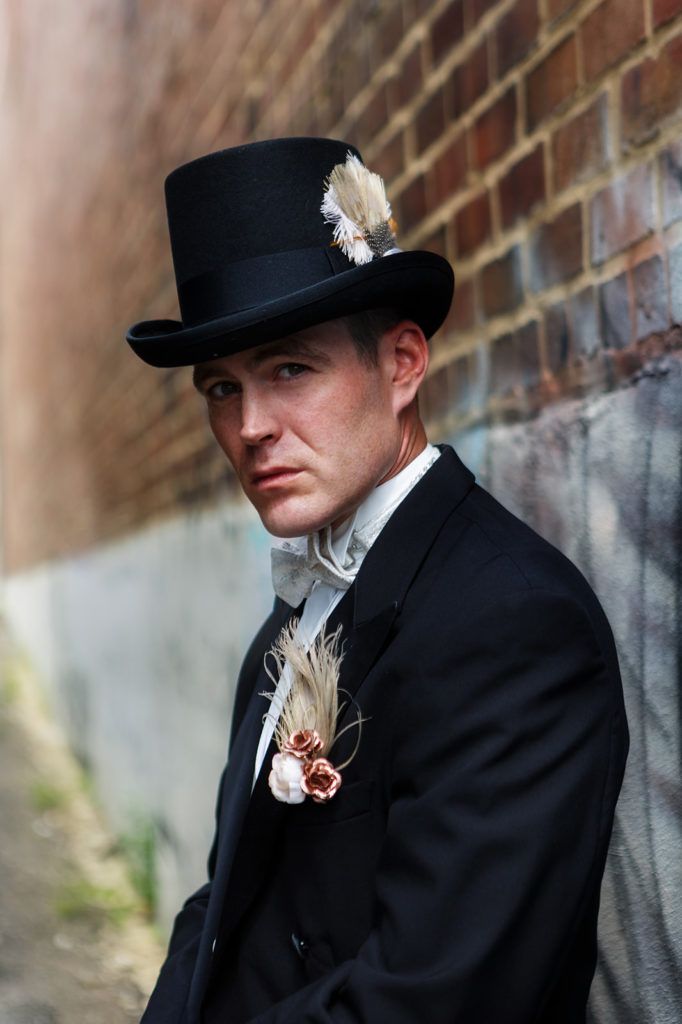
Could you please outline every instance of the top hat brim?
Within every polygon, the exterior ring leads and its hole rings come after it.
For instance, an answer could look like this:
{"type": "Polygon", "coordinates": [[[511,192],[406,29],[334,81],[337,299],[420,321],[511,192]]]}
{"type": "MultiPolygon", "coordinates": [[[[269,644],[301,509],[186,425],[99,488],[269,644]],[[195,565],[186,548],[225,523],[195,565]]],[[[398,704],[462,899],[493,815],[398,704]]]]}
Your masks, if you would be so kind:
{"type": "Polygon", "coordinates": [[[413,250],[376,258],[370,263],[350,269],[307,287],[268,302],[189,326],[174,320],[154,320],[137,322],[127,330],[126,339],[137,356],[150,365],[157,367],[173,367],[191,365],[236,353],[252,347],[279,339],[295,332],[338,317],[377,308],[394,307],[419,324],[427,338],[431,337],[444,321],[450,308],[454,286],[454,274],[447,260],[435,253],[413,250]]]}

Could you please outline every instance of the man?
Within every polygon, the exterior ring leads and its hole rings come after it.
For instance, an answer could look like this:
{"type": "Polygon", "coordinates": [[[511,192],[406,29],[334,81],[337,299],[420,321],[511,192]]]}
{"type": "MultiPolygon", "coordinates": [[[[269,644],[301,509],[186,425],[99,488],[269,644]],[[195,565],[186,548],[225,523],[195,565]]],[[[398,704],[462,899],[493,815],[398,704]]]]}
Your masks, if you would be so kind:
{"type": "MultiPolygon", "coordinates": [[[[582,1021],[595,962],[599,887],[628,744],[617,658],[610,629],[591,587],[571,563],[482,489],[451,448],[428,445],[418,408],[418,389],[428,366],[427,339],[447,316],[453,285],[451,267],[437,254],[400,250],[381,182],[365,173],[353,148],[331,140],[285,138],[210,154],[176,169],[165,181],[169,223],[182,320],[135,324],[126,335],[135,352],[154,366],[193,365],[195,384],[206,400],[211,428],[268,531],[285,541],[273,552],[274,608],[246,654],[237,688],[229,759],[219,786],[216,835],[209,858],[209,882],[188,899],[176,920],[165,964],[143,1020],[147,1024],[300,1024],[414,1024],[575,1024],[582,1021]],[[297,650],[313,652],[338,629],[342,644],[336,741],[322,758],[296,749],[296,736],[282,727],[298,684],[292,657],[280,659],[272,707],[269,651],[288,625],[297,650]],[[327,764],[324,785],[314,778],[313,766],[327,764]]],[[[316,718],[304,741],[318,743],[316,718]]]]}

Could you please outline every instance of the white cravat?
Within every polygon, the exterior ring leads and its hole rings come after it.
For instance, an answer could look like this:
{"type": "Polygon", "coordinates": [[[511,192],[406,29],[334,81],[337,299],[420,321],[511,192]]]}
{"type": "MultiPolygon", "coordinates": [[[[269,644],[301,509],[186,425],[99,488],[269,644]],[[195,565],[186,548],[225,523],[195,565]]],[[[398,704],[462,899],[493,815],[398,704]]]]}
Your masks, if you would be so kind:
{"type": "MultiPolygon", "coordinates": [[[[328,527],[319,532],[316,549],[329,558],[329,564],[340,571],[343,585],[337,586],[318,578],[313,582],[297,627],[296,638],[306,651],[313,642],[357,573],[367,552],[396,508],[441,454],[436,447],[427,443],[425,449],[397,475],[375,488],[361,504],[353,515],[333,531],[328,527]],[[343,578],[348,572],[352,578],[346,582],[343,578]]],[[[256,756],[253,780],[254,786],[291,684],[290,668],[286,664],[279,679],[269,712],[265,717],[256,756]]],[[[310,548],[307,536],[280,545],[303,554],[310,548]]],[[[273,573],[276,562],[273,558],[273,573]]]]}

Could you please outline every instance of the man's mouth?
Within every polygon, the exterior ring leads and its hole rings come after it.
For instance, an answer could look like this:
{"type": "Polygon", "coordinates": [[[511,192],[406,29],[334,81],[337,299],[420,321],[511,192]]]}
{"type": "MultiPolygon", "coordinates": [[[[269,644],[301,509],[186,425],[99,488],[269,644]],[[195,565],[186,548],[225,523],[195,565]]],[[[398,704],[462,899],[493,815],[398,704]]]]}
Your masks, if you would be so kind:
{"type": "Polygon", "coordinates": [[[252,486],[262,490],[263,489],[285,485],[296,477],[302,471],[293,467],[277,466],[254,472],[251,476],[251,482],[252,486]]]}

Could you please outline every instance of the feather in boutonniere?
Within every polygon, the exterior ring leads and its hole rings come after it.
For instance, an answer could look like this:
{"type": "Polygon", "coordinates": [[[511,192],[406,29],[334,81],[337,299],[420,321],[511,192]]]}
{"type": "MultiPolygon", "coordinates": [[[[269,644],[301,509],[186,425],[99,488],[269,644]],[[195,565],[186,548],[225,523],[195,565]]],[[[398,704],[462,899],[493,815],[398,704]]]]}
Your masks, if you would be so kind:
{"type": "MultiPolygon", "coordinates": [[[[308,794],[315,802],[324,803],[334,796],[342,782],[341,770],[348,765],[357,752],[363,719],[358,711],[356,720],[337,732],[338,719],[347,702],[339,704],[339,672],[343,655],[340,649],[340,625],[334,633],[326,634],[324,626],[307,651],[295,638],[299,620],[293,619],[282,631],[266,657],[266,671],[276,685],[287,664],[291,673],[291,684],[275,727],[275,736],[278,752],[274,757],[268,781],[271,791],[278,800],[289,803],[301,803],[308,794]],[[355,726],[358,730],[357,741],[351,755],[340,765],[333,765],[327,757],[342,734],[355,726]],[[267,664],[269,655],[275,661],[275,671],[271,671],[267,664]]],[[[271,701],[275,693],[265,693],[271,701]]]]}
{"type": "Polygon", "coordinates": [[[321,209],[326,222],[334,226],[334,244],[339,246],[346,257],[360,266],[371,261],[376,256],[381,256],[400,251],[396,245],[396,223],[392,216],[391,207],[386,195],[384,183],[380,175],[369,171],[359,159],[349,152],[345,164],[336,164],[325,183],[325,191],[321,209]]]}

